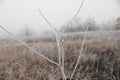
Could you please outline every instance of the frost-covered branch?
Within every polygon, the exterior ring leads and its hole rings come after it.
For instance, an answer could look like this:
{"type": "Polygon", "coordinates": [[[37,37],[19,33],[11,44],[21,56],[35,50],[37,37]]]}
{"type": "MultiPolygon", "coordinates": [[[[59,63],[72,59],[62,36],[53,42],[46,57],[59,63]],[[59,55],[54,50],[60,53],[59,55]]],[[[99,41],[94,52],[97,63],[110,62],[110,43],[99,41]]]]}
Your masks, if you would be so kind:
{"type": "Polygon", "coordinates": [[[59,63],[61,66],[61,54],[60,47],[59,38],[60,38],[57,31],[53,26],[48,20],[42,13],[39,8],[38,10],[40,14],[44,19],[51,28],[53,31],[55,35],[57,43],[58,49],[58,51],[59,63]]]}
{"type": "Polygon", "coordinates": [[[60,32],[64,32],[65,28],[68,27],[76,17],[77,17],[81,10],[84,2],[86,0],[82,0],[81,4],[80,2],[80,7],[79,8],[75,14],[71,19],[66,26],[67,27],[63,27],[62,31],[60,32]]]}
{"type": "Polygon", "coordinates": [[[19,39],[11,33],[6,29],[0,25],[0,28],[10,35],[13,39],[19,42],[24,45],[24,46],[30,50],[31,50],[38,55],[43,58],[50,62],[59,66],[59,64],[52,60],[48,58],[39,52],[33,49],[28,45],[26,45],[28,44],[24,42],[20,39],[19,39]]]}
{"type": "Polygon", "coordinates": [[[48,24],[52,29],[55,35],[56,41],[57,41],[58,51],[59,64],[60,66],[59,67],[62,73],[63,79],[66,80],[66,76],[64,72],[64,49],[62,44],[61,46],[62,42],[61,40],[63,40],[61,36],[60,34],[59,36],[59,34],[55,28],[53,26],[48,20],[42,13],[39,8],[38,10],[40,14],[48,24]]]}
{"type": "Polygon", "coordinates": [[[72,79],[75,72],[78,66],[80,59],[83,49],[87,35],[88,27],[87,25],[86,31],[84,35],[83,42],[82,40],[82,45],[80,51],[76,64],[72,74],[70,80],[72,79]]]}

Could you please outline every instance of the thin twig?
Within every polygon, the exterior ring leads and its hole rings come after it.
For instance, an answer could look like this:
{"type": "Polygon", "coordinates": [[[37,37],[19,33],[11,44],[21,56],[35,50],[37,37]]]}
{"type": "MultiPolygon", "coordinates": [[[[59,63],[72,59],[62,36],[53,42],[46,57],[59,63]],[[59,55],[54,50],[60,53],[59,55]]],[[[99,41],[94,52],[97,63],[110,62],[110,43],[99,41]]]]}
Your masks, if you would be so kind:
{"type": "Polygon", "coordinates": [[[67,27],[68,27],[77,16],[80,12],[82,8],[83,4],[85,0],[82,0],[82,1],[78,10],[72,18],[68,23],[66,26],[66,27],[64,27],[63,28],[61,32],[64,32],[65,28],[67,27]]]}
{"type": "Polygon", "coordinates": [[[39,8],[38,10],[40,14],[48,24],[53,30],[53,31],[57,32],[55,28],[53,26],[47,19],[43,14],[39,8]]]}
{"type": "Polygon", "coordinates": [[[63,66],[58,67],[60,68],[63,78],[63,80],[66,80],[66,75],[63,69],[63,66]]]}
{"type": "Polygon", "coordinates": [[[39,8],[38,10],[40,14],[47,23],[52,29],[55,35],[57,43],[58,49],[58,53],[59,63],[61,66],[61,54],[60,45],[59,40],[60,42],[59,38],[60,38],[57,31],[53,26],[42,13],[39,8]]]}
{"type": "Polygon", "coordinates": [[[63,70],[65,73],[64,66],[64,41],[65,40],[61,39],[61,49],[62,55],[61,53],[62,59],[62,64],[63,70]]]}
{"type": "Polygon", "coordinates": [[[83,49],[87,35],[88,27],[87,25],[86,31],[84,35],[83,42],[82,40],[82,45],[80,51],[80,53],[78,57],[77,62],[74,69],[72,74],[70,80],[72,79],[76,70],[78,66],[79,62],[83,49]]]}
{"type": "Polygon", "coordinates": [[[39,8],[38,10],[40,14],[48,24],[52,29],[55,35],[58,47],[58,51],[59,63],[60,66],[59,67],[62,73],[63,79],[66,80],[66,76],[64,72],[64,62],[63,64],[64,60],[63,61],[64,58],[63,47],[62,49],[60,44],[62,39],[60,34],[59,36],[59,34],[55,28],[54,28],[52,24],[50,24],[50,23],[47,19],[42,13],[39,8]],[[61,63],[61,61],[62,61],[62,62],[61,63]]]}
{"type": "Polygon", "coordinates": [[[52,60],[48,58],[39,52],[35,50],[29,46],[28,47],[27,43],[24,42],[20,39],[19,39],[8,31],[3,27],[1,25],[0,28],[10,35],[13,39],[19,42],[24,45],[24,46],[30,50],[33,50],[34,54],[35,52],[36,54],[50,62],[59,66],[59,64],[52,60]]]}

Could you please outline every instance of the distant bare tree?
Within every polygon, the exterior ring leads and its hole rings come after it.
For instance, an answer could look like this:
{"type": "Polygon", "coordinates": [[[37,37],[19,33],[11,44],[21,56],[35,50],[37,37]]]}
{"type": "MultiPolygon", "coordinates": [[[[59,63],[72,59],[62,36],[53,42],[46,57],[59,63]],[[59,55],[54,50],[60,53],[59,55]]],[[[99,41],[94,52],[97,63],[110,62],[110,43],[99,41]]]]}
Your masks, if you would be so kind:
{"type": "Polygon", "coordinates": [[[99,31],[100,29],[100,28],[96,23],[94,20],[95,19],[89,18],[83,22],[80,22],[82,21],[78,18],[76,18],[72,23],[72,24],[67,27],[66,27],[64,31],[67,32],[74,32],[85,31],[86,26],[89,26],[88,31],[99,31]]]}
{"type": "Polygon", "coordinates": [[[64,32],[74,32],[85,31],[85,27],[84,29],[83,24],[80,19],[81,18],[76,17],[78,18],[74,19],[74,21],[72,21],[72,23],[68,26],[66,26],[66,25],[62,27],[61,30],[62,32],[63,27],[65,27],[64,30],[64,32]]]}
{"type": "Polygon", "coordinates": [[[88,29],[88,31],[99,31],[100,30],[100,26],[99,28],[98,26],[94,19],[93,19],[89,17],[84,23],[84,26],[89,26],[88,29]]]}
{"type": "Polygon", "coordinates": [[[34,34],[33,31],[29,26],[30,25],[25,24],[24,28],[21,30],[20,35],[25,36],[30,36],[34,34]]]}
{"type": "Polygon", "coordinates": [[[119,16],[116,20],[115,28],[116,30],[120,30],[120,18],[119,16]]]}

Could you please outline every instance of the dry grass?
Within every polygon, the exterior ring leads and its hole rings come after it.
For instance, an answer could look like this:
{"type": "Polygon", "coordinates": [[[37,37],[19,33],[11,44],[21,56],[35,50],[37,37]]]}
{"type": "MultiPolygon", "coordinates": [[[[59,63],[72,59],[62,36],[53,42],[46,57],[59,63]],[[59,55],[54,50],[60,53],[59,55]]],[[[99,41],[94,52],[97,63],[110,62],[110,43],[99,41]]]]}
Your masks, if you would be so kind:
{"type": "MultiPolygon", "coordinates": [[[[40,57],[35,54],[31,51],[27,49],[23,46],[21,44],[17,43],[11,44],[7,43],[5,44],[0,46],[0,80],[59,80],[61,77],[61,73],[58,67],[57,66],[46,61],[40,57]]],[[[74,80],[119,80],[120,76],[120,58],[120,41],[113,40],[99,39],[88,39],[84,47],[84,49],[82,55],[80,59],[80,62],[77,69],[75,73],[74,80]]],[[[74,41],[66,41],[64,46],[65,48],[65,72],[69,78],[73,70],[78,56],[82,41],[78,40],[74,41]]],[[[55,61],[58,62],[58,58],[57,53],[58,55],[57,46],[55,42],[43,42],[45,41],[39,42],[37,40],[37,43],[32,41],[32,42],[33,43],[29,42],[29,45],[33,47],[38,51],[41,50],[44,52],[43,54],[55,61]]]]}

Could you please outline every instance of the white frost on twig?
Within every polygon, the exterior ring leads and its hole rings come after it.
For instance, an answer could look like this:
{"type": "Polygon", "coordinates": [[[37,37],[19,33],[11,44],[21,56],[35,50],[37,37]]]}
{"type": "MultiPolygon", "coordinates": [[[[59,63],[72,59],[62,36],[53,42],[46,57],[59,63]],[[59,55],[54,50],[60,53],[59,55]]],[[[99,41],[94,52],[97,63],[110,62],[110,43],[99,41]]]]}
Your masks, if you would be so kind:
{"type": "Polygon", "coordinates": [[[82,40],[82,45],[80,51],[77,61],[77,62],[74,69],[72,74],[70,80],[72,79],[75,72],[79,63],[80,58],[82,53],[85,42],[87,35],[88,27],[87,25],[86,31],[84,35],[83,42],[82,40]]]}
{"type": "Polygon", "coordinates": [[[28,45],[26,45],[28,44],[24,42],[20,39],[19,39],[8,31],[3,27],[1,25],[0,28],[10,35],[13,39],[19,42],[24,45],[24,46],[30,50],[31,50],[38,55],[50,62],[54,64],[59,65],[59,64],[52,60],[48,58],[39,52],[33,49],[28,45]]]}

